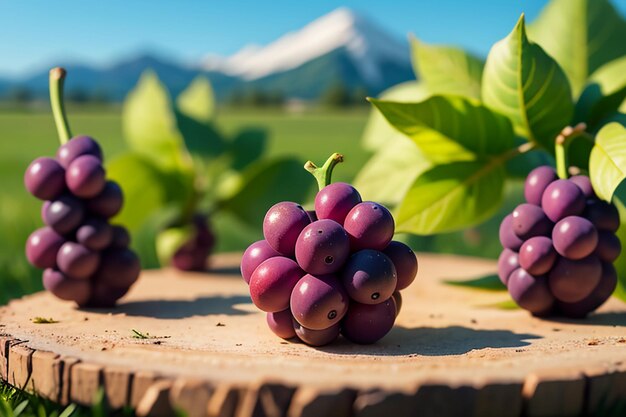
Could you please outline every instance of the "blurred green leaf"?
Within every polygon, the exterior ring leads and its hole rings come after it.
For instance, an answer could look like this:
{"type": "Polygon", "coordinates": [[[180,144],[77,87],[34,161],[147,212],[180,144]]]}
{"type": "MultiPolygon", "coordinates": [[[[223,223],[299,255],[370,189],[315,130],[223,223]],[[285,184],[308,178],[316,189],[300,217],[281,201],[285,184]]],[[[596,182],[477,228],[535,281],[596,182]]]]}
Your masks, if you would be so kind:
{"type": "MultiPolygon", "coordinates": [[[[622,250],[621,254],[614,264],[617,272],[618,280],[618,285],[613,295],[621,300],[626,302],[626,250],[622,250]]],[[[615,198],[614,201],[618,209],[621,221],[620,226],[616,234],[624,246],[626,243],[626,207],[622,201],[626,195],[619,198],[615,198]]]]}
{"type": "Polygon", "coordinates": [[[178,97],[176,103],[179,110],[189,117],[201,122],[208,123],[212,122],[215,116],[215,110],[216,110],[214,93],[210,82],[205,76],[199,75],[191,83],[178,97]]]}
{"type": "Polygon", "coordinates": [[[235,136],[230,146],[233,157],[232,168],[241,171],[255,161],[260,159],[265,151],[267,146],[267,132],[261,128],[245,128],[238,132],[235,136]]]}
{"type": "Polygon", "coordinates": [[[570,81],[574,95],[577,96],[583,88],[589,75],[605,64],[626,54],[626,23],[608,0],[551,0],[536,20],[529,27],[530,37],[544,48],[546,52],[556,59],[567,75],[570,81]]]}
{"type": "Polygon", "coordinates": [[[460,280],[444,280],[443,282],[448,285],[464,287],[474,289],[493,291],[505,291],[508,289],[502,283],[497,275],[493,274],[482,277],[466,280],[458,281],[460,280]]]}
{"type": "Polygon", "coordinates": [[[618,123],[614,122],[604,126],[598,133],[596,137],[595,144],[591,152],[589,163],[590,177],[594,190],[599,197],[610,202],[615,191],[620,184],[626,177],[626,128],[618,123]]]}
{"type": "Polygon", "coordinates": [[[173,256],[179,248],[193,237],[195,230],[191,225],[180,227],[171,227],[161,231],[157,234],[156,241],[156,250],[158,257],[161,266],[165,266],[170,264],[173,256]]]}
{"type": "Polygon", "coordinates": [[[541,145],[552,153],[555,138],[562,129],[570,123],[573,112],[573,106],[570,87],[564,72],[552,58],[538,45],[529,41],[526,35],[523,15],[511,33],[492,47],[487,59],[483,76],[482,95],[485,104],[510,118],[517,134],[541,145]]]}
{"type": "Polygon", "coordinates": [[[482,74],[484,65],[483,61],[460,48],[445,46],[429,45],[420,41],[414,37],[410,37],[412,60],[415,75],[424,83],[428,91],[433,94],[445,94],[458,95],[480,99],[482,74]]]}
{"type": "Polygon", "coordinates": [[[480,223],[493,215],[501,203],[506,173],[502,159],[496,158],[491,160],[479,161],[459,161],[435,166],[421,174],[412,185],[397,211],[397,231],[418,234],[431,234],[457,230],[480,223]]]}
{"type": "Polygon", "coordinates": [[[489,304],[481,306],[481,307],[488,308],[493,308],[503,310],[517,310],[521,308],[511,299],[510,299],[508,300],[507,300],[491,304],[489,304]]]}

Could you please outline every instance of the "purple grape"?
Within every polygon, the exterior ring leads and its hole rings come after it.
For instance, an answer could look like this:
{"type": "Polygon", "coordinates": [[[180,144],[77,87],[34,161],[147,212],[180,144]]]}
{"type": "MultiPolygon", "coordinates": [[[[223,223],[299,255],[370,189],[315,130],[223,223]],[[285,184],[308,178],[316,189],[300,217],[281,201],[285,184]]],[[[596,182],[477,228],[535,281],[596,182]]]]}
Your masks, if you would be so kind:
{"type": "Polygon", "coordinates": [[[42,200],[52,200],[56,198],[62,193],[65,188],[65,170],[57,161],[51,158],[42,157],[34,160],[27,169],[24,176],[24,183],[27,190],[34,196],[42,200]]]}
{"type": "Polygon", "coordinates": [[[56,157],[62,167],[67,168],[77,157],[84,155],[91,155],[97,158],[101,161],[103,160],[102,151],[98,143],[90,137],[86,136],[76,136],[66,143],[59,147],[56,157]]]}
{"type": "Polygon", "coordinates": [[[602,274],[602,266],[600,261],[594,254],[585,258],[578,260],[571,260],[561,257],[557,260],[553,268],[550,273],[548,282],[552,293],[554,297],[561,301],[571,303],[577,302],[587,297],[598,284],[602,274]]]}
{"type": "Polygon", "coordinates": [[[612,232],[616,232],[620,225],[620,219],[618,209],[613,205],[601,200],[593,199],[586,200],[587,201],[584,213],[584,217],[591,221],[598,230],[604,230],[612,232]]]}
{"type": "Polygon", "coordinates": [[[41,269],[50,268],[54,268],[56,265],[56,260],[58,251],[65,242],[64,238],[49,227],[45,227],[35,230],[29,237],[26,243],[26,255],[30,263],[34,266],[41,269]]]}
{"type": "Polygon", "coordinates": [[[340,325],[338,323],[326,329],[319,330],[307,329],[294,320],[293,325],[296,335],[301,341],[311,346],[323,346],[332,343],[340,335],[340,325]]]}
{"type": "Polygon", "coordinates": [[[45,214],[49,207],[51,203],[51,201],[44,201],[41,207],[40,214],[41,218],[43,219],[45,218],[45,214]]]}
{"type": "Polygon", "coordinates": [[[509,249],[513,251],[518,251],[520,248],[523,242],[513,231],[513,218],[512,214],[508,214],[510,215],[505,216],[500,225],[499,232],[499,238],[501,243],[503,247],[509,249]]]}
{"type": "Polygon", "coordinates": [[[347,310],[349,302],[349,297],[335,275],[323,275],[315,276],[308,274],[298,281],[291,294],[290,303],[290,307],[293,317],[303,326],[309,329],[316,330],[320,330],[325,329],[339,322],[344,316],[347,310]]]}
{"type": "Polygon", "coordinates": [[[84,304],[78,304],[82,307],[99,308],[111,308],[115,306],[116,302],[128,292],[130,287],[117,287],[119,288],[112,287],[100,282],[95,282],[92,286],[91,290],[92,292],[90,299],[84,304]]]}
{"type": "Polygon", "coordinates": [[[598,284],[587,297],[580,301],[573,303],[558,302],[558,306],[561,312],[568,317],[581,318],[600,307],[606,301],[610,298],[617,285],[617,272],[612,264],[604,262],[602,265],[602,275],[598,284]]]}
{"type": "Polygon", "coordinates": [[[93,281],[101,283],[111,288],[122,288],[126,289],[135,283],[139,276],[141,271],[141,267],[139,259],[135,253],[129,249],[110,248],[102,252],[100,266],[93,276],[93,281]]]}
{"type": "Polygon", "coordinates": [[[384,337],[392,328],[395,321],[396,313],[396,307],[394,301],[390,298],[379,304],[363,304],[356,302],[352,302],[342,323],[342,334],[349,340],[355,343],[362,344],[372,344],[384,337]]]}
{"type": "Polygon", "coordinates": [[[130,235],[125,227],[118,225],[111,225],[112,232],[112,236],[111,247],[114,248],[126,248],[130,247],[131,239],[130,235]]]}
{"type": "Polygon", "coordinates": [[[549,272],[557,258],[557,254],[553,246],[552,240],[543,236],[537,236],[526,241],[522,246],[519,253],[519,265],[530,274],[536,276],[542,275],[549,272]]]}
{"type": "Polygon", "coordinates": [[[392,296],[392,299],[394,302],[396,310],[396,318],[399,314],[403,303],[403,299],[401,294],[399,291],[395,291],[392,296]]]}
{"type": "Polygon", "coordinates": [[[362,202],[353,207],[348,214],[344,222],[344,227],[350,238],[351,246],[351,250],[354,252],[364,249],[384,250],[393,238],[395,226],[393,217],[389,211],[383,206],[377,203],[371,202],[362,202]]]}
{"type": "Polygon", "coordinates": [[[362,202],[361,196],[356,189],[347,183],[337,182],[328,185],[318,192],[315,199],[315,211],[319,219],[328,219],[333,220],[338,223],[342,224],[353,207],[362,202]]]}
{"type": "Polygon", "coordinates": [[[569,180],[578,186],[582,191],[585,198],[595,198],[596,196],[592,185],[589,177],[584,175],[577,175],[569,178],[569,180]]]}
{"type": "Polygon", "coordinates": [[[397,286],[397,274],[395,268],[391,259],[381,252],[369,249],[365,249],[355,253],[348,259],[342,272],[341,279],[346,290],[351,298],[359,303],[368,304],[378,304],[386,300],[391,297],[397,286]]]}
{"type": "Polygon", "coordinates": [[[508,289],[511,296],[516,303],[522,308],[534,314],[541,315],[549,311],[552,307],[555,301],[549,289],[547,280],[545,276],[539,276],[535,277],[522,268],[518,268],[510,274],[508,282],[508,289]]]}
{"type": "Polygon", "coordinates": [[[78,242],[89,249],[97,251],[98,250],[103,250],[111,244],[113,237],[113,229],[104,219],[93,217],[86,220],[76,231],[76,238],[78,242]]]}
{"type": "Polygon", "coordinates": [[[215,238],[209,227],[206,216],[198,214],[194,216],[192,223],[194,233],[189,239],[178,248],[174,254],[171,261],[173,266],[179,270],[188,271],[204,271],[207,267],[207,260],[214,246],[215,238]]]}
{"type": "Polygon", "coordinates": [[[291,259],[284,257],[273,257],[266,260],[257,267],[253,273],[249,282],[251,298],[254,304],[260,309],[266,312],[275,312],[284,310],[289,308],[291,293],[296,284],[304,274],[296,262],[291,259]]]}
{"type": "Polygon", "coordinates": [[[518,257],[518,253],[507,248],[505,248],[501,253],[498,260],[498,275],[502,283],[506,286],[510,275],[513,271],[520,267],[518,257]]]}
{"type": "Polygon", "coordinates": [[[306,210],[308,217],[309,215],[310,222],[313,222],[319,220],[315,211],[313,210],[306,210]]]}
{"type": "Polygon", "coordinates": [[[58,233],[61,234],[67,234],[73,231],[82,223],[84,216],[84,207],[82,202],[76,197],[69,195],[63,195],[55,200],[51,201],[47,207],[43,217],[44,222],[58,233]]]}
{"type": "Polygon", "coordinates": [[[415,280],[418,270],[418,261],[416,256],[412,249],[404,243],[392,240],[383,252],[386,255],[390,258],[396,270],[397,278],[397,285],[395,291],[399,291],[408,287],[415,280]]]}
{"type": "Polygon", "coordinates": [[[243,254],[241,262],[241,273],[244,280],[248,285],[254,271],[261,263],[270,258],[282,255],[273,249],[265,240],[260,240],[250,245],[243,254]]]}
{"type": "Polygon", "coordinates": [[[531,204],[525,203],[516,207],[512,214],[512,224],[513,230],[516,236],[523,240],[526,240],[536,236],[545,236],[549,235],[553,225],[544,212],[541,207],[531,204]]]}
{"type": "Polygon", "coordinates": [[[80,244],[73,242],[66,242],[60,248],[57,255],[57,263],[59,270],[72,279],[86,279],[93,275],[98,268],[100,261],[100,254],[87,248],[80,244]]]}
{"type": "Polygon", "coordinates": [[[608,231],[603,231],[603,230],[599,232],[598,244],[595,252],[598,257],[601,261],[609,263],[613,263],[619,256],[622,248],[621,243],[618,237],[614,234],[608,231]]]}
{"type": "Polygon", "coordinates": [[[82,155],[71,162],[66,171],[65,177],[68,188],[75,196],[83,198],[92,198],[101,193],[105,186],[106,182],[105,172],[100,160],[92,155],[82,155]]]}
{"type": "Polygon", "coordinates": [[[552,239],[554,247],[559,254],[569,259],[575,260],[584,258],[594,252],[598,243],[598,233],[596,229],[590,221],[582,217],[576,216],[568,216],[559,221],[555,226],[552,232],[552,239]]]}
{"type": "Polygon", "coordinates": [[[295,247],[295,256],[298,263],[303,270],[312,274],[329,274],[338,271],[345,263],[350,253],[350,240],[344,228],[338,223],[332,220],[327,219],[324,219],[311,223],[304,228],[297,239],[295,247]]]}
{"type": "Polygon", "coordinates": [[[44,288],[60,299],[69,301],[73,301],[80,305],[86,303],[89,299],[91,295],[91,286],[89,280],[77,279],[72,279],[68,277],[61,272],[55,269],[48,268],[43,271],[43,284],[44,288]]]}
{"type": "Polygon", "coordinates": [[[542,207],[546,215],[551,221],[556,222],[568,216],[576,216],[581,214],[585,208],[585,199],[582,191],[577,185],[572,182],[567,180],[560,179],[551,183],[546,189],[542,197],[542,207]]]}
{"type": "Polygon", "coordinates": [[[195,236],[196,244],[201,247],[206,248],[210,251],[213,249],[215,242],[215,236],[210,226],[208,218],[206,215],[198,213],[193,216],[192,223],[195,229],[196,234],[195,236]]]}
{"type": "Polygon", "coordinates": [[[86,208],[93,214],[108,219],[113,217],[121,211],[123,204],[123,193],[118,183],[114,181],[106,181],[104,187],[100,193],[94,197],[86,201],[86,208]]]}
{"type": "Polygon", "coordinates": [[[275,334],[279,337],[285,339],[290,339],[296,337],[296,333],[293,324],[293,318],[291,313],[289,309],[277,312],[270,312],[266,313],[266,319],[268,326],[272,331],[275,334]]]}
{"type": "Polygon", "coordinates": [[[552,167],[546,166],[541,166],[532,170],[527,177],[525,182],[524,193],[527,202],[536,205],[541,205],[542,195],[549,184],[558,179],[557,173],[552,167]]]}
{"type": "Polygon", "coordinates": [[[280,202],[271,207],[268,211],[264,219],[263,226],[263,232],[265,239],[272,248],[283,255],[289,257],[293,257],[295,253],[295,245],[300,233],[310,222],[307,212],[303,209],[301,205],[291,202],[280,202]]]}

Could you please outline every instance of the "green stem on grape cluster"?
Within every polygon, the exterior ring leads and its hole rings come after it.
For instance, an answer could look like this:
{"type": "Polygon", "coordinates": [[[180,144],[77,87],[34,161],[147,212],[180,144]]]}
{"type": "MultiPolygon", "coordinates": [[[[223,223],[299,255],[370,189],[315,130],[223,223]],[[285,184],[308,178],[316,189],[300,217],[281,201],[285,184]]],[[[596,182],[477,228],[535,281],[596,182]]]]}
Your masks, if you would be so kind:
{"type": "Polygon", "coordinates": [[[63,90],[66,73],[66,70],[60,67],[57,67],[50,70],[49,77],[49,88],[51,105],[56,127],[61,144],[68,142],[72,135],[71,134],[64,106],[63,90]]]}
{"type": "Polygon", "coordinates": [[[557,137],[555,141],[555,156],[558,176],[562,179],[567,179],[569,175],[568,172],[569,165],[568,160],[568,149],[573,139],[577,137],[585,134],[586,124],[584,123],[580,123],[574,127],[569,126],[565,127],[557,137]]]}
{"type": "Polygon", "coordinates": [[[304,166],[304,169],[311,173],[317,181],[319,189],[320,190],[331,183],[332,172],[334,168],[338,163],[343,162],[343,155],[337,153],[333,153],[327,160],[322,167],[318,167],[311,161],[307,161],[304,166]]]}

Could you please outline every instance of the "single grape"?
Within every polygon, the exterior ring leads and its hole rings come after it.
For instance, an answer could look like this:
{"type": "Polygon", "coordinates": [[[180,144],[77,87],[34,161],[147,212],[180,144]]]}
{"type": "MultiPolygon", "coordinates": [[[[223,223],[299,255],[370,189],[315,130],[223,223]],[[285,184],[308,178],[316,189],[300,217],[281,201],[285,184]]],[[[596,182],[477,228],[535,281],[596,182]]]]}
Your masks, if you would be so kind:
{"type": "Polygon", "coordinates": [[[101,147],[99,145],[95,140],[87,136],[78,136],[73,138],[65,144],[61,145],[57,151],[56,158],[61,165],[66,169],[77,157],[84,155],[91,155],[97,158],[101,161],[103,160],[101,147]]]}
{"type": "Polygon", "coordinates": [[[577,175],[569,178],[569,180],[578,186],[582,191],[585,198],[595,198],[596,196],[592,185],[589,177],[584,175],[577,175]]]}
{"type": "Polygon", "coordinates": [[[524,189],[524,194],[527,202],[536,205],[541,205],[542,195],[549,184],[558,179],[557,173],[552,167],[546,166],[541,166],[532,170],[526,178],[524,189]]]}
{"type": "Polygon", "coordinates": [[[362,202],[361,196],[355,188],[347,183],[338,182],[329,184],[317,193],[315,200],[315,211],[319,219],[328,219],[333,220],[339,224],[343,224],[346,217],[353,207],[362,202]]]}
{"type": "Polygon", "coordinates": [[[135,283],[139,276],[141,271],[140,261],[137,255],[130,249],[125,249],[111,248],[102,252],[100,266],[93,276],[94,282],[100,282],[108,287],[115,288],[128,288],[135,283]]]}
{"type": "Polygon", "coordinates": [[[65,242],[58,251],[57,258],[57,263],[59,270],[72,279],[86,279],[93,275],[98,268],[100,261],[100,254],[87,248],[80,244],[73,242],[65,242]]]}
{"type": "Polygon", "coordinates": [[[293,324],[293,318],[291,313],[289,309],[277,312],[270,312],[266,313],[266,319],[268,326],[272,331],[276,335],[284,339],[290,339],[296,336],[296,333],[293,324]]]}
{"type": "Polygon", "coordinates": [[[602,274],[602,266],[600,261],[594,254],[585,258],[578,260],[572,260],[561,257],[557,260],[549,275],[549,286],[554,297],[561,301],[571,303],[580,301],[588,296],[598,284],[602,274]]]}
{"type": "Polygon", "coordinates": [[[62,193],[65,188],[65,170],[57,161],[51,158],[43,157],[34,160],[27,169],[24,176],[24,183],[27,190],[34,196],[42,200],[52,200],[56,198],[62,193]]]}
{"type": "Polygon", "coordinates": [[[309,329],[316,330],[321,330],[329,327],[340,321],[344,316],[347,310],[349,302],[349,297],[336,276],[332,275],[321,275],[315,276],[308,274],[298,281],[291,294],[290,303],[290,307],[293,317],[303,326],[309,329]]]}
{"type": "Polygon", "coordinates": [[[61,196],[57,199],[50,202],[46,209],[43,219],[46,224],[55,230],[58,234],[67,234],[73,231],[82,223],[84,216],[84,207],[82,202],[76,197],[67,194],[61,196]]]}
{"type": "Polygon", "coordinates": [[[531,204],[525,203],[516,207],[512,214],[512,225],[514,233],[522,240],[526,240],[536,236],[547,236],[549,235],[553,225],[544,212],[541,207],[531,204]]]}
{"type": "Polygon", "coordinates": [[[62,272],[55,269],[48,268],[43,271],[43,284],[44,288],[60,299],[69,301],[73,301],[80,305],[86,303],[89,299],[91,295],[91,286],[89,280],[77,279],[72,279],[63,274],[62,272]]]}
{"type": "Polygon", "coordinates": [[[307,329],[294,320],[293,322],[293,326],[296,336],[303,342],[311,346],[323,346],[331,343],[340,335],[340,325],[338,323],[326,329],[319,330],[307,329]]]}
{"type": "Polygon", "coordinates": [[[64,238],[52,229],[49,226],[35,230],[29,237],[26,243],[26,255],[30,263],[34,266],[41,269],[50,268],[54,268],[56,265],[56,260],[58,251],[65,242],[64,238]]]}
{"type": "Polygon", "coordinates": [[[392,239],[394,233],[395,225],[393,217],[389,211],[383,206],[377,203],[371,202],[362,202],[353,207],[348,214],[344,222],[344,227],[350,238],[351,246],[351,250],[355,252],[362,249],[384,250],[392,239]]]}
{"type": "Polygon", "coordinates": [[[396,318],[399,314],[403,303],[403,299],[401,294],[399,291],[395,291],[392,296],[392,300],[394,301],[396,310],[396,318]]]}
{"type": "Polygon", "coordinates": [[[92,198],[88,199],[86,202],[87,209],[93,214],[108,219],[113,217],[121,211],[123,204],[123,193],[118,183],[114,181],[106,181],[104,187],[100,193],[92,198]]]}
{"type": "Polygon", "coordinates": [[[418,271],[418,261],[416,256],[412,249],[404,243],[396,241],[392,241],[382,252],[390,258],[396,270],[397,278],[397,285],[395,290],[398,291],[402,290],[408,287],[415,279],[418,271]]]}
{"type": "Polygon", "coordinates": [[[609,263],[613,263],[619,256],[621,252],[622,248],[621,243],[618,237],[614,234],[608,231],[601,230],[599,233],[598,244],[595,252],[598,257],[601,261],[609,263]]]}
{"type": "Polygon", "coordinates": [[[544,192],[541,205],[546,215],[551,221],[556,222],[568,216],[576,216],[581,214],[585,208],[585,200],[583,192],[577,185],[572,182],[567,180],[560,179],[551,183],[544,192]]]}
{"type": "Polygon", "coordinates": [[[131,237],[126,228],[120,225],[111,225],[112,232],[112,236],[111,247],[116,248],[129,248],[131,241],[131,237]]]}
{"type": "Polygon", "coordinates": [[[522,246],[519,253],[519,265],[530,274],[536,276],[542,275],[549,272],[557,258],[557,254],[553,246],[552,240],[543,236],[537,236],[526,241],[522,246]]]}
{"type": "Polygon", "coordinates": [[[280,202],[271,207],[268,211],[264,219],[263,226],[263,232],[265,239],[273,249],[285,256],[293,257],[295,253],[295,245],[300,233],[310,222],[307,212],[303,209],[301,205],[291,202],[280,202]]]}
{"type": "Polygon", "coordinates": [[[372,344],[384,337],[392,328],[395,321],[396,313],[396,307],[394,301],[390,298],[381,303],[373,305],[369,304],[363,304],[356,302],[352,302],[342,323],[342,334],[349,340],[355,343],[362,344],[372,344]]]}
{"type": "Polygon", "coordinates": [[[338,223],[332,220],[327,219],[324,219],[311,223],[304,228],[297,239],[295,247],[295,256],[298,263],[303,270],[312,274],[329,274],[338,271],[344,264],[350,253],[350,240],[344,228],[338,223]]]}
{"type": "Polygon", "coordinates": [[[270,258],[282,255],[273,249],[265,240],[260,240],[250,245],[243,254],[241,262],[241,273],[244,280],[248,285],[254,271],[261,263],[270,258]]]}
{"type": "Polygon", "coordinates": [[[106,180],[105,171],[99,159],[91,155],[82,155],[71,162],[66,171],[65,177],[68,188],[75,196],[83,198],[92,198],[97,196],[105,188],[106,180]]]}
{"type": "Polygon", "coordinates": [[[350,297],[354,300],[364,304],[377,304],[383,302],[391,297],[397,286],[397,274],[395,268],[391,259],[381,252],[369,249],[365,249],[355,253],[348,259],[342,272],[341,280],[350,297]]]}
{"type": "Polygon", "coordinates": [[[505,248],[501,253],[498,260],[498,275],[502,283],[506,286],[510,275],[513,271],[520,267],[519,262],[519,258],[518,253],[512,250],[505,248]]]}
{"type": "Polygon", "coordinates": [[[513,218],[512,214],[508,214],[510,215],[505,216],[500,225],[499,232],[499,236],[500,242],[504,248],[509,249],[513,251],[518,251],[520,248],[523,242],[514,232],[513,227],[513,218]]]}
{"type": "Polygon", "coordinates": [[[545,276],[539,276],[535,277],[522,268],[518,268],[510,274],[508,282],[508,289],[511,296],[516,303],[522,308],[534,314],[541,315],[549,311],[552,307],[555,301],[549,289],[547,280],[545,276]]]}
{"type": "Polygon", "coordinates": [[[584,258],[594,252],[598,243],[598,231],[589,220],[578,216],[568,216],[557,222],[552,231],[552,239],[554,247],[559,254],[569,259],[575,260],[584,258]]]}
{"type": "Polygon", "coordinates": [[[49,207],[51,203],[51,201],[44,201],[41,207],[40,214],[41,218],[43,219],[45,218],[45,214],[49,207]]]}
{"type": "Polygon", "coordinates": [[[284,257],[273,257],[266,260],[257,267],[253,273],[249,281],[251,298],[254,304],[260,309],[266,312],[275,312],[284,310],[289,308],[291,293],[296,284],[304,274],[296,262],[291,259],[284,257]]]}
{"type": "Polygon", "coordinates": [[[104,220],[97,217],[91,217],[84,222],[76,231],[76,238],[79,243],[92,250],[103,250],[111,244],[113,237],[113,228],[104,220]]]}
{"type": "Polygon", "coordinates": [[[591,312],[595,310],[610,298],[617,285],[617,273],[613,265],[609,263],[602,262],[602,275],[598,284],[587,297],[580,301],[573,303],[558,302],[558,306],[560,311],[565,315],[569,317],[580,318],[584,317],[591,312]]]}
{"type": "Polygon", "coordinates": [[[90,299],[84,304],[80,304],[81,307],[100,308],[110,308],[114,307],[117,301],[121,298],[129,291],[130,287],[112,287],[100,282],[95,282],[92,286],[91,290],[92,292],[90,299]]]}
{"type": "Polygon", "coordinates": [[[618,209],[613,205],[601,200],[593,199],[586,200],[587,201],[584,213],[584,217],[591,221],[598,230],[604,230],[612,232],[616,232],[620,225],[620,219],[618,209]]]}
{"type": "Polygon", "coordinates": [[[315,211],[313,210],[306,210],[308,217],[309,215],[310,222],[313,222],[319,220],[315,211]]]}

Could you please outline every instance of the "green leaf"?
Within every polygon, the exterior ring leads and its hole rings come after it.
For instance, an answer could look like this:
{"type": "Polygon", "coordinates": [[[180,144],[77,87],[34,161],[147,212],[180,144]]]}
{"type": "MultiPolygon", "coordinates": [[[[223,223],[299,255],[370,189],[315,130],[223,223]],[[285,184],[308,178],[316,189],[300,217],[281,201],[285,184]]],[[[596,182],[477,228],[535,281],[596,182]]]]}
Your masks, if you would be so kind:
{"type": "Polygon", "coordinates": [[[492,111],[477,101],[457,96],[433,96],[419,103],[403,103],[383,101],[371,99],[372,102],[395,128],[413,140],[427,158],[434,162],[444,163],[455,160],[470,160],[479,157],[499,154],[513,146],[514,134],[510,121],[505,117],[492,111]]]}
{"type": "Polygon", "coordinates": [[[626,56],[612,61],[598,69],[591,77],[588,84],[582,93],[576,105],[575,114],[576,121],[585,122],[592,128],[598,125],[602,120],[616,112],[626,97],[626,56]]]}
{"type": "Polygon", "coordinates": [[[594,190],[599,197],[610,202],[615,191],[620,184],[626,177],[626,128],[618,123],[614,122],[603,127],[597,134],[595,144],[591,152],[589,163],[590,177],[594,190]]]}
{"type": "MultiPolygon", "coordinates": [[[[618,281],[617,287],[613,295],[626,302],[626,250],[622,250],[621,254],[614,264],[617,271],[618,281]]],[[[620,226],[616,234],[620,241],[626,244],[626,207],[620,199],[616,198],[614,202],[617,206],[621,221],[620,226]]]]}
{"type": "Polygon", "coordinates": [[[494,45],[488,56],[483,76],[482,95],[485,104],[510,118],[517,134],[552,151],[554,147],[554,139],[562,129],[570,123],[574,111],[569,83],[563,71],[553,59],[543,51],[541,47],[529,41],[526,35],[523,14],[512,32],[505,38],[494,45]]]}
{"type": "Polygon", "coordinates": [[[482,222],[495,213],[501,203],[506,173],[501,159],[495,158],[489,161],[459,161],[441,165],[437,165],[420,175],[412,185],[398,209],[397,218],[397,231],[418,234],[431,234],[459,230],[482,222]]]}
{"type": "Polygon", "coordinates": [[[517,310],[521,308],[512,300],[510,299],[491,304],[484,305],[481,307],[488,308],[493,308],[503,310],[517,310]]]}
{"type": "Polygon", "coordinates": [[[191,239],[195,232],[193,226],[185,226],[183,227],[170,227],[158,233],[156,239],[156,250],[160,264],[163,266],[170,265],[173,256],[180,247],[191,239]]]}
{"type": "Polygon", "coordinates": [[[529,27],[530,38],[537,42],[553,57],[557,60],[569,78],[574,95],[577,96],[583,88],[589,75],[605,64],[619,57],[626,55],[626,23],[608,0],[551,0],[536,20],[529,27]]]}
{"type": "Polygon", "coordinates": [[[210,123],[214,119],[216,107],[214,93],[210,82],[205,76],[199,75],[192,82],[178,97],[176,102],[178,109],[189,117],[201,122],[210,123]]]}
{"type": "Polygon", "coordinates": [[[261,128],[244,128],[236,134],[230,146],[231,151],[233,155],[232,168],[236,170],[242,170],[247,167],[253,162],[261,158],[267,147],[267,132],[261,128]]]}
{"type": "Polygon", "coordinates": [[[411,36],[411,48],[414,71],[418,79],[422,80],[428,91],[434,94],[451,94],[480,99],[481,89],[481,82],[484,64],[483,60],[470,54],[462,49],[456,47],[428,45],[411,36]]]}
{"type": "Polygon", "coordinates": [[[466,280],[461,281],[457,280],[444,280],[443,282],[449,285],[465,287],[475,289],[493,291],[506,291],[506,286],[503,285],[499,278],[496,274],[493,274],[482,277],[466,280]]]}

